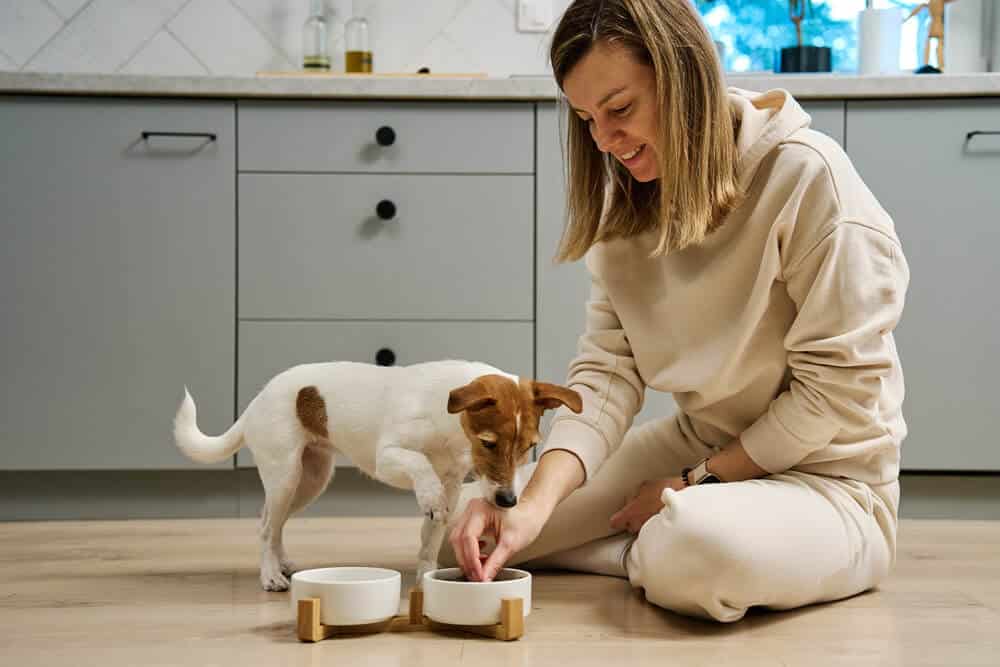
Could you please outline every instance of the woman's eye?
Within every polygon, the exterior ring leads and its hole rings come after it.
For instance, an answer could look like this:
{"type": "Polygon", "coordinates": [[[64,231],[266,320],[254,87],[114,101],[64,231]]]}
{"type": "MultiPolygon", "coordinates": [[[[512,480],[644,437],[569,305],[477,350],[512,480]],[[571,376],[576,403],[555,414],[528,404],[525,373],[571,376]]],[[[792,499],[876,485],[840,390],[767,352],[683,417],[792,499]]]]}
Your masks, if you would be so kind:
{"type": "Polygon", "coordinates": [[[632,104],[628,104],[620,108],[612,109],[613,113],[620,116],[625,116],[631,108],[632,104]]]}
{"type": "Polygon", "coordinates": [[[487,449],[491,450],[496,448],[496,443],[494,442],[489,441],[485,440],[481,440],[482,445],[487,449]]]}

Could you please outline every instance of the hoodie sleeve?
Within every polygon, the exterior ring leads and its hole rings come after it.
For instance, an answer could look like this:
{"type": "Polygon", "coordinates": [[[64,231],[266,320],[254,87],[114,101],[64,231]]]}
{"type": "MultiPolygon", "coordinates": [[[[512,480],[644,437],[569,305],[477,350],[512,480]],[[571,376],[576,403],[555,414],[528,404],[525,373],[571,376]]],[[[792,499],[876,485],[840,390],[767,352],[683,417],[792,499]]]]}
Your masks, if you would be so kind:
{"type": "Polygon", "coordinates": [[[883,380],[898,361],[891,333],[900,319],[910,272],[896,237],[884,231],[858,222],[842,220],[832,225],[816,243],[799,258],[793,258],[785,270],[786,288],[797,309],[797,315],[784,340],[791,376],[790,385],[740,437],[746,452],[760,467],[771,473],[783,472],[830,443],[839,432],[866,429],[879,420],[879,400],[883,380]]]}
{"type": "Polygon", "coordinates": [[[593,476],[610,454],[618,447],[642,404],[645,386],[638,372],[626,334],[600,279],[595,273],[588,254],[588,267],[591,271],[592,287],[586,307],[585,331],[579,338],[576,356],[569,366],[567,385],[582,396],[583,412],[576,414],[563,407],[554,416],[544,451],[561,449],[571,452],[579,458],[585,470],[585,482],[593,476]]]}

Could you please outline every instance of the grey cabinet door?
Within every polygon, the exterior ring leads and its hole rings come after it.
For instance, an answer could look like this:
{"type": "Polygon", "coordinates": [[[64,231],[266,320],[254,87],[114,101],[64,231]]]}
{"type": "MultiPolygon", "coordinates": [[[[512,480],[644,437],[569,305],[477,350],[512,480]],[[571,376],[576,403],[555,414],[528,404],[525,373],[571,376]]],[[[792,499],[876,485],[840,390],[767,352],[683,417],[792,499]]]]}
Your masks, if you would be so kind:
{"type": "Polygon", "coordinates": [[[486,175],[240,174],[239,312],[241,319],[532,319],[532,176],[486,175]]]}
{"type": "MultiPolygon", "coordinates": [[[[553,103],[539,103],[537,114],[537,213],[536,366],[539,380],[562,383],[566,380],[569,365],[576,354],[578,340],[584,329],[585,307],[589,294],[590,278],[582,260],[569,264],[555,264],[553,260],[562,234],[565,212],[565,185],[561,135],[566,123],[558,118],[557,106],[553,103]]],[[[636,424],[654,418],[672,414],[677,409],[669,394],[647,389],[643,408],[634,420],[636,424]]],[[[547,427],[550,415],[544,420],[547,427]]]]}
{"type": "Polygon", "coordinates": [[[866,183],[893,218],[912,274],[903,316],[895,334],[906,384],[904,415],[910,430],[902,449],[903,469],[1000,470],[1000,449],[997,445],[996,385],[1000,372],[1000,264],[997,260],[1000,233],[1000,135],[966,135],[976,131],[1000,131],[1000,99],[971,100],[883,101],[847,102],[847,151],[866,183]]]}
{"type": "Polygon", "coordinates": [[[235,271],[235,164],[234,109],[232,103],[72,98],[0,97],[0,236],[0,302],[4,315],[0,364],[0,469],[121,469],[178,468],[190,466],[172,444],[172,419],[186,383],[199,401],[199,422],[205,431],[218,431],[230,425],[234,403],[235,271]],[[215,141],[203,137],[155,136],[143,141],[142,132],[215,132],[215,141]]]}
{"type": "MultiPolygon", "coordinates": [[[[528,322],[431,322],[393,321],[345,322],[240,322],[239,411],[243,410],[272,376],[296,364],[331,361],[351,361],[373,363],[379,350],[390,350],[398,366],[443,359],[467,359],[491,364],[508,372],[527,377],[532,376],[532,324],[528,322]]],[[[253,466],[251,452],[245,448],[238,453],[238,466],[253,466]]],[[[338,459],[338,466],[347,464],[346,459],[338,459]]]]}
{"type": "Polygon", "coordinates": [[[829,136],[835,140],[842,146],[844,145],[845,101],[830,100],[832,101],[803,101],[799,103],[811,117],[810,127],[829,136]]]}

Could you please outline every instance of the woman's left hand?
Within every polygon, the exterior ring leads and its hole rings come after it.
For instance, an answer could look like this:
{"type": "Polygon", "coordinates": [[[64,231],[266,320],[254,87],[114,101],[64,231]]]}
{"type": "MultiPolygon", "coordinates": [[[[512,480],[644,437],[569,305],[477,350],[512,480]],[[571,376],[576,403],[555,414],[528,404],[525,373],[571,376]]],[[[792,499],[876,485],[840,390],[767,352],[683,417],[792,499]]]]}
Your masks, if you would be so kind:
{"type": "Polygon", "coordinates": [[[645,481],[640,485],[636,494],[623,508],[611,517],[610,522],[611,527],[616,530],[626,530],[632,533],[638,533],[647,520],[660,511],[664,506],[661,497],[665,488],[671,488],[678,492],[685,487],[683,480],[679,477],[645,481]]]}

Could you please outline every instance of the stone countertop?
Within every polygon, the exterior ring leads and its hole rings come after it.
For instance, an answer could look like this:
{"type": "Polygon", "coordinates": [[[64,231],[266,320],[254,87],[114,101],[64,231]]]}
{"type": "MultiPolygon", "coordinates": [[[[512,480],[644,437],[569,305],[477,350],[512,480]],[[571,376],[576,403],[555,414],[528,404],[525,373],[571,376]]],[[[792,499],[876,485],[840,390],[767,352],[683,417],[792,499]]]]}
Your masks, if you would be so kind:
{"type": "MultiPolygon", "coordinates": [[[[280,98],[428,100],[476,100],[523,101],[557,99],[557,87],[548,76],[523,76],[480,78],[401,76],[384,77],[359,75],[231,76],[166,76],[24,72],[0,71],[0,93],[225,98],[280,98]]],[[[856,99],[956,97],[1000,97],[1000,73],[929,75],[864,76],[833,74],[761,74],[727,76],[728,85],[753,90],[784,88],[800,99],[856,99]]]]}

